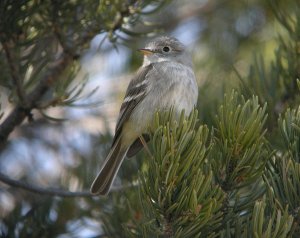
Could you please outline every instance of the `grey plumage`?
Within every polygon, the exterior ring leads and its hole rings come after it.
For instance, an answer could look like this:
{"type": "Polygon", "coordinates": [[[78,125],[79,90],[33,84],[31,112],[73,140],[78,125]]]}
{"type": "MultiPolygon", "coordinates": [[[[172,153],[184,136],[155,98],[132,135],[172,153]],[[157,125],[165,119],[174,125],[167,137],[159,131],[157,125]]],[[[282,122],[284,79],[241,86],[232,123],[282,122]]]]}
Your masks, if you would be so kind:
{"type": "Polygon", "coordinates": [[[192,67],[192,62],[190,57],[183,44],[176,39],[171,37],[160,37],[148,44],[145,48],[140,50],[144,53],[144,63],[130,83],[127,89],[120,111],[115,133],[110,152],[105,161],[99,173],[91,187],[91,193],[103,195],[108,193],[118,170],[127,153],[132,157],[141,147],[139,136],[146,132],[149,125],[156,111],[168,109],[173,106],[175,110],[179,113],[184,109],[186,114],[190,113],[197,101],[198,93],[198,89],[194,73],[192,67]]]}
{"type": "Polygon", "coordinates": [[[120,142],[120,138],[119,136],[113,145],[98,175],[94,181],[92,186],[91,187],[91,193],[95,194],[99,193],[103,195],[107,194],[108,193],[114,179],[124,159],[128,148],[123,148],[120,142]]]}

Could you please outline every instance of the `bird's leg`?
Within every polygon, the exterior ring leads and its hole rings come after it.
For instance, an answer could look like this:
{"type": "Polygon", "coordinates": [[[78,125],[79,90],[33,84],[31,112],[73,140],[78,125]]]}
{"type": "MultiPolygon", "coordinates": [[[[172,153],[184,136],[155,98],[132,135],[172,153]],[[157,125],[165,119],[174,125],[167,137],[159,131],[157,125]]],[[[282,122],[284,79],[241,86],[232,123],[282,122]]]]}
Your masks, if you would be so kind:
{"type": "Polygon", "coordinates": [[[150,156],[150,157],[154,157],[153,156],[150,151],[146,141],[145,140],[142,134],[141,136],[140,134],[139,138],[143,146],[147,152],[150,156]]]}

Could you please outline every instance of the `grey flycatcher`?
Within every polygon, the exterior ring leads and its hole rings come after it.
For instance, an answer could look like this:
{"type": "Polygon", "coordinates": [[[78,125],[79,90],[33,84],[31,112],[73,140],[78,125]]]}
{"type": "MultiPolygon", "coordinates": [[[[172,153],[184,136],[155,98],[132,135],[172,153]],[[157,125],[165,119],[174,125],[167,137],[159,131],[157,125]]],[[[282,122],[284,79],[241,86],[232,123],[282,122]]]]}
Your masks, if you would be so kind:
{"type": "Polygon", "coordinates": [[[126,155],[130,157],[137,153],[142,147],[143,139],[142,134],[146,132],[153,118],[156,111],[163,110],[169,110],[172,106],[179,115],[184,108],[186,116],[190,113],[197,101],[198,93],[198,88],[195,76],[192,67],[192,61],[190,55],[183,44],[175,38],[165,36],[158,38],[146,45],[145,49],[139,49],[144,55],[144,61],[142,66],[138,71],[129,84],[123,102],[121,106],[112,144],[110,151],[99,173],[91,186],[91,193],[94,194],[106,195],[109,191],[116,175],[126,155]]]}

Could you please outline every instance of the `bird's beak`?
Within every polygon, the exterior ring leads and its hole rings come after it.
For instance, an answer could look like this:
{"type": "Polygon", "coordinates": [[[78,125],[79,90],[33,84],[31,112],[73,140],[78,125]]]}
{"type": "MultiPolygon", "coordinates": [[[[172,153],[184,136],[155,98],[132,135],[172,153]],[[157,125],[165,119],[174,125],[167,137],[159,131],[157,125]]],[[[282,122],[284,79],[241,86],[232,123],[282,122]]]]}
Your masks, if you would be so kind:
{"type": "Polygon", "coordinates": [[[139,51],[144,55],[150,55],[154,53],[152,50],[148,49],[140,49],[137,51],[139,51]]]}

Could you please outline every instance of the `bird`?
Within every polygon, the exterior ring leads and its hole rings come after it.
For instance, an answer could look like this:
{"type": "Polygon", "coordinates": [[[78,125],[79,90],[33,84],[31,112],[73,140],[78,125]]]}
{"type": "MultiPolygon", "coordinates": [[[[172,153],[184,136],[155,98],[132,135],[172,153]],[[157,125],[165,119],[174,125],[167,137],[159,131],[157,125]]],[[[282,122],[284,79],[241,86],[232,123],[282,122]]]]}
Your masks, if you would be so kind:
{"type": "Polygon", "coordinates": [[[91,186],[90,193],[97,195],[107,195],[110,190],[117,173],[125,157],[131,157],[137,153],[149,139],[145,134],[154,116],[157,111],[169,110],[171,108],[180,115],[182,109],[187,116],[196,105],[198,96],[198,88],[191,56],[185,45],[175,38],[170,36],[161,36],[151,41],[143,48],[138,50],[144,55],[143,63],[128,85],[123,102],[121,105],[113,139],[110,150],[97,176],[91,186]]]}

